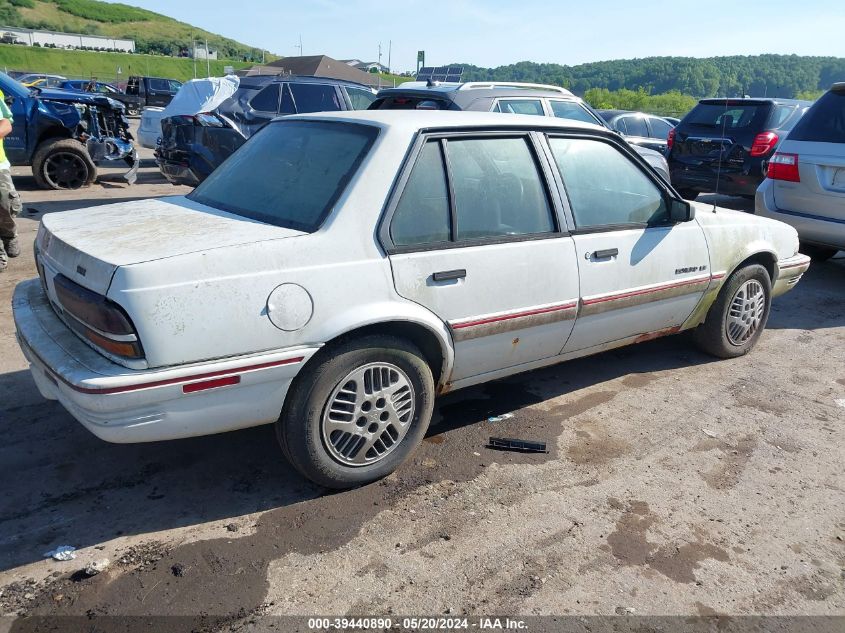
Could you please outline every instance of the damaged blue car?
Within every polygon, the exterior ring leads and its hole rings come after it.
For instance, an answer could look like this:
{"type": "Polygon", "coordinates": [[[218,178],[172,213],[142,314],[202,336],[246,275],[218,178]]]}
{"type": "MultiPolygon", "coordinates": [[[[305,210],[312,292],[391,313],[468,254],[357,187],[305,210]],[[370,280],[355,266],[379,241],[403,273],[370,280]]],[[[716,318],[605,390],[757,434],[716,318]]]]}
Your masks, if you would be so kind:
{"type": "Polygon", "coordinates": [[[123,104],[104,95],[53,89],[28,88],[0,71],[0,87],[13,115],[13,130],[5,139],[5,151],[12,165],[30,166],[37,185],[44,189],[77,189],[91,184],[97,179],[97,165],[105,161],[122,161],[130,168],[124,177],[129,184],[135,183],[138,166],[138,158],[123,104]]]}

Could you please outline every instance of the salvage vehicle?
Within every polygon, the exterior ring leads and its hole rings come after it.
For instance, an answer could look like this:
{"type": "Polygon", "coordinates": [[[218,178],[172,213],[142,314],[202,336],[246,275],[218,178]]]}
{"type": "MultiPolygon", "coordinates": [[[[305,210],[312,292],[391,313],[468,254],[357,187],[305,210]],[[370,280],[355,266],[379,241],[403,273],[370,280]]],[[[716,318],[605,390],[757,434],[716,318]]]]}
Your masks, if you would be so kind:
{"type": "Polygon", "coordinates": [[[655,150],[662,154],[666,153],[668,136],[674,125],[664,118],[640,112],[620,110],[610,110],[604,109],[597,111],[611,128],[623,135],[629,143],[655,150]]]}
{"type": "MultiPolygon", "coordinates": [[[[400,109],[483,111],[555,117],[597,124],[613,130],[599,113],[583,100],[568,90],[559,86],[519,82],[406,82],[395,88],[389,88],[379,91],[377,99],[369,109],[400,109]]],[[[669,179],[668,165],[664,156],[651,148],[634,145],[634,149],[663,177],[669,179]]]]}
{"type": "Polygon", "coordinates": [[[141,76],[129,76],[125,90],[128,114],[135,116],[139,114],[144,107],[152,106],[161,107],[167,106],[182,86],[182,82],[172,79],[141,76]]]}
{"type": "Polygon", "coordinates": [[[13,130],[3,141],[7,156],[12,165],[30,165],[37,185],[44,189],[75,189],[92,184],[97,176],[97,163],[104,161],[123,161],[130,167],[125,177],[130,184],[135,181],[138,162],[123,104],[103,95],[52,89],[27,88],[0,71],[0,85],[13,116],[13,130]]]}
{"type": "Polygon", "coordinates": [[[156,156],[161,172],[172,184],[194,186],[201,182],[219,165],[249,138],[275,117],[290,114],[359,109],[366,109],[375,99],[375,91],[368,86],[352,82],[323,78],[291,76],[277,77],[252,77],[242,78],[238,89],[231,97],[212,110],[198,110],[193,113],[168,117],[166,112],[161,120],[161,141],[157,148],[156,156]]]}
{"type": "Polygon", "coordinates": [[[812,102],[799,100],[772,98],[723,98],[719,99],[702,99],[668,135],[668,160],[672,183],[685,199],[695,199],[701,191],[753,198],[757,188],[765,178],[768,164],[779,142],[796,124],[812,102]]]}
{"type": "Polygon", "coordinates": [[[756,192],[755,210],[757,214],[786,222],[797,229],[804,253],[819,261],[828,260],[840,250],[845,250],[845,81],[833,85],[831,89],[817,100],[788,135],[769,162],[767,176],[756,192]]]}
{"type": "Polygon", "coordinates": [[[759,342],[774,298],[794,287],[809,266],[791,226],[756,216],[684,201],[619,135],[599,126],[569,120],[483,113],[366,111],[301,115],[276,119],[254,136],[189,195],[128,202],[43,216],[34,247],[39,278],[19,283],[12,298],[17,337],[41,394],[58,401],[91,432],[110,442],[142,442],[196,436],[274,422],[282,451],[302,474],[325,487],[341,488],[368,483],[394,471],[426,435],[436,395],[574,358],[691,329],[699,347],[722,359],[745,355],[759,342]]]}

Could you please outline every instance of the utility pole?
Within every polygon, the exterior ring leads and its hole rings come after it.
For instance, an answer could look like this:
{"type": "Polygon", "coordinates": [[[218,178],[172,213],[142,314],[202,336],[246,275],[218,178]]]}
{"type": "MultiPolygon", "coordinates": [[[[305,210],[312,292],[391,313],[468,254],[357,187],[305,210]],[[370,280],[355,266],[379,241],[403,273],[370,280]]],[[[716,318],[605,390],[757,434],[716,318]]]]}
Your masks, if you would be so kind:
{"type": "Polygon", "coordinates": [[[193,71],[194,79],[198,78],[197,77],[196,58],[196,47],[195,40],[192,32],[191,49],[191,56],[193,60],[193,71]]]}
{"type": "Polygon", "coordinates": [[[208,44],[208,40],[206,37],[205,42],[205,50],[207,65],[207,77],[210,77],[210,58],[208,44]]]}
{"type": "Polygon", "coordinates": [[[389,40],[388,59],[388,73],[392,72],[391,55],[392,57],[392,40],[389,40]]]}
{"type": "Polygon", "coordinates": [[[299,55],[302,56],[303,54],[302,46],[302,42],[301,33],[299,36],[299,41],[298,45],[294,45],[295,48],[298,48],[299,52],[299,55]]]}

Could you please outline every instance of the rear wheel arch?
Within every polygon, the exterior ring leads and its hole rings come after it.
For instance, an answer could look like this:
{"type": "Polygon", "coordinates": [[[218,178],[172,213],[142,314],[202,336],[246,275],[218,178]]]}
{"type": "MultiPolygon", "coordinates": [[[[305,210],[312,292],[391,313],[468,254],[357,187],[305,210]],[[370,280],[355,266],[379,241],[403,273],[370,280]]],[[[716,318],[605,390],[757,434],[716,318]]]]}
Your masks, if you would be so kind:
{"type": "Polygon", "coordinates": [[[413,321],[387,321],[357,327],[341,334],[330,340],[310,359],[309,363],[319,356],[330,354],[331,350],[353,339],[373,335],[384,335],[391,336],[411,342],[422,352],[430,368],[436,385],[440,386],[445,383],[448,377],[450,355],[440,337],[428,327],[413,321]]]}

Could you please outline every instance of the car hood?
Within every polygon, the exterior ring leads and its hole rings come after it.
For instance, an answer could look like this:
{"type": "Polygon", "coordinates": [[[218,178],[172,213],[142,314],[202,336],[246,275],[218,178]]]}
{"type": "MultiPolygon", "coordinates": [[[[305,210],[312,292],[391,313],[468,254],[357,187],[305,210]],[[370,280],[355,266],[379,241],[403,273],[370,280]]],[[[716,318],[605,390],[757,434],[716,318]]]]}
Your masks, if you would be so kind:
{"type": "Polygon", "coordinates": [[[115,104],[122,107],[122,104],[104,95],[74,91],[75,90],[51,89],[45,89],[38,90],[36,96],[41,99],[71,103],[82,103],[86,104],[112,108],[117,107],[115,104]]]}
{"type": "Polygon", "coordinates": [[[263,241],[304,235],[299,231],[265,224],[199,204],[183,196],[156,199],[140,200],[44,215],[35,245],[45,262],[57,272],[98,293],[105,294],[117,267],[263,241]]]}

